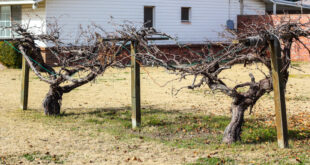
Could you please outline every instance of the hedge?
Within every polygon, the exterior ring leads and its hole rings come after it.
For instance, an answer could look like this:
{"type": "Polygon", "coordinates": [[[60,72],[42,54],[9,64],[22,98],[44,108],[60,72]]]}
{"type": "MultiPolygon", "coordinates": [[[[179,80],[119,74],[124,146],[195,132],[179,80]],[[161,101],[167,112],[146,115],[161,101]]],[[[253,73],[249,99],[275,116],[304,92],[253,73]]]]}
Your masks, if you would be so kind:
{"type": "MultiPolygon", "coordinates": [[[[0,63],[1,63],[7,67],[12,68],[21,68],[22,62],[22,55],[20,54],[9,45],[6,43],[2,41],[0,41],[0,63]]],[[[17,43],[13,41],[8,42],[13,45],[15,47],[17,47],[17,43]]]]}

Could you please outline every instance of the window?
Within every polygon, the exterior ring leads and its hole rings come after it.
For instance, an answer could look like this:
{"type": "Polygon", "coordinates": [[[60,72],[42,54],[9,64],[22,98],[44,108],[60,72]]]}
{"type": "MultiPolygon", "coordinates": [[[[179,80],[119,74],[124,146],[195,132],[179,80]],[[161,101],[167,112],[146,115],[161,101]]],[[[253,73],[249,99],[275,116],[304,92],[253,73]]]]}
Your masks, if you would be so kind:
{"type": "Polygon", "coordinates": [[[11,38],[12,36],[12,30],[9,28],[7,28],[12,26],[12,21],[17,23],[21,23],[21,6],[0,6],[0,38],[11,38]]]}
{"type": "Polygon", "coordinates": [[[11,25],[11,6],[1,6],[0,9],[0,37],[3,38],[10,38],[11,36],[11,30],[6,28],[6,27],[10,27],[11,25]]]}
{"type": "Polygon", "coordinates": [[[144,26],[148,28],[153,27],[154,25],[154,7],[144,7],[144,26]]]}
{"type": "Polygon", "coordinates": [[[181,10],[181,22],[190,22],[191,12],[191,8],[189,7],[182,7],[181,10]]]}

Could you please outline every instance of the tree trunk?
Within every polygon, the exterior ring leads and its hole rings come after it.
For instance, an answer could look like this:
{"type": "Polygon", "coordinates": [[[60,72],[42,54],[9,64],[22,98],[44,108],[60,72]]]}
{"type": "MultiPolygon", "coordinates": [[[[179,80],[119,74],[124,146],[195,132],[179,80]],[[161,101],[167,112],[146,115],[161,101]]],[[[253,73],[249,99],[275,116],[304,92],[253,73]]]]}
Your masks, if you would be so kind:
{"type": "Polygon", "coordinates": [[[244,120],[244,113],[248,106],[241,105],[243,104],[236,105],[233,103],[231,108],[232,112],[232,118],[230,123],[226,128],[224,132],[223,142],[226,143],[230,144],[241,140],[241,136],[242,128],[241,128],[243,124],[244,120]]]}
{"type": "Polygon", "coordinates": [[[60,114],[60,110],[61,106],[63,92],[61,88],[58,86],[50,86],[50,89],[45,98],[43,102],[44,111],[46,115],[58,115],[60,114]]]}

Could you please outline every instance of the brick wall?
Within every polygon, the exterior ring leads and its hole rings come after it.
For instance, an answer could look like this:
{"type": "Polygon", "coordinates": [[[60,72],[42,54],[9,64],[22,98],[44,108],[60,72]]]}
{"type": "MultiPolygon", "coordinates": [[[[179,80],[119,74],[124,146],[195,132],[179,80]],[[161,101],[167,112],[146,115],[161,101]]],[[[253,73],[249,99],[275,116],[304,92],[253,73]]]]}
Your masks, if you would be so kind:
{"type": "MultiPolygon", "coordinates": [[[[165,52],[167,57],[170,59],[174,58],[181,63],[181,59],[185,59],[182,61],[185,63],[189,62],[188,59],[192,62],[196,62],[200,60],[201,56],[201,55],[209,53],[207,51],[211,50],[216,53],[218,51],[222,49],[219,46],[215,45],[209,45],[209,49],[206,49],[206,45],[190,45],[182,47],[180,47],[177,45],[162,45],[157,47],[162,51],[165,52]],[[178,55],[179,56],[174,56],[174,55],[178,55]]],[[[41,53],[44,61],[49,65],[54,66],[58,66],[59,62],[55,56],[48,50],[50,49],[42,48],[41,49],[41,53]]],[[[124,64],[130,64],[130,53],[127,51],[131,49],[130,48],[129,46],[128,48],[123,50],[118,57],[122,60],[124,64]]],[[[167,58],[163,57],[158,57],[159,59],[166,60],[167,58]]]]}
{"type": "MultiPolygon", "coordinates": [[[[238,16],[237,29],[239,33],[247,32],[253,30],[252,28],[245,28],[250,25],[252,26],[250,27],[254,27],[258,29],[262,26],[266,24],[268,24],[274,26],[278,24],[279,24],[281,19],[287,19],[296,20],[301,22],[304,23],[309,20],[310,16],[310,14],[305,14],[301,15],[297,14],[296,15],[292,14],[294,15],[270,15],[266,16],[250,15],[240,15],[238,16]]],[[[308,51],[303,45],[298,42],[294,42],[292,46],[292,48],[291,57],[292,61],[306,61],[310,62],[310,55],[308,51]]],[[[304,38],[300,38],[301,41],[309,48],[310,48],[310,39],[304,38]]]]}
{"type": "Polygon", "coordinates": [[[41,48],[41,54],[43,59],[45,63],[51,66],[57,66],[59,62],[55,56],[53,55],[52,54],[49,50],[45,48],[41,48]]]}

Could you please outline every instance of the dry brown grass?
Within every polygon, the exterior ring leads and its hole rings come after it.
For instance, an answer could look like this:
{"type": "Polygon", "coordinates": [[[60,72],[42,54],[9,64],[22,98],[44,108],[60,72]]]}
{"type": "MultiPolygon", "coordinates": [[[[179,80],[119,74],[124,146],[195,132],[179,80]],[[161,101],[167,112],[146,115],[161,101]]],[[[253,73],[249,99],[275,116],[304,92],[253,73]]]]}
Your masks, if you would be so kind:
{"type": "MultiPolygon", "coordinates": [[[[273,155],[303,152],[307,151],[296,147],[286,150],[278,150],[275,144],[265,144],[240,146],[236,149],[229,147],[213,147],[201,149],[196,147],[192,149],[168,145],[156,141],[137,138],[126,138],[122,140],[107,131],[97,131],[103,125],[82,122],[92,117],[89,113],[101,108],[113,110],[125,109],[130,106],[130,71],[128,67],[126,70],[114,69],[108,70],[103,76],[98,78],[96,82],[84,86],[64,95],[62,110],[67,114],[74,113],[71,117],[64,119],[43,118],[41,102],[48,89],[48,85],[38,80],[31,72],[29,106],[32,111],[21,112],[19,108],[20,80],[20,70],[6,69],[0,71],[0,157],[4,163],[15,164],[21,162],[25,164],[31,164],[35,162],[47,163],[84,164],[175,164],[181,164],[194,161],[201,157],[206,157],[215,153],[220,157],[233,157],[239,156],[248,164],[253,160],[262,162],[266,161],[266,151],[274,159],[280,158],[273,155]]],[[[170,112],[189,113],[202,116],[211,115],[220,115],[229,116],[230,98],[220,93],[213,94],[206,87],[192,91],[184,89],[176,97],[171,94],[173,88],[177,89],[182,86],[190,84],[190,77],[182,82],[174,81],[163,87],[159,87],[175,77],[167,73],[161,68],[142,68],[142,106],[146,109],[159,109],[170,112]]],[[[289,81],[287,91],[287,112],[290,119],[301,115],[310,116],[310,63],[297,63],[304,72],[291,69],[292,76],[289,81]]],[[[272,94],[263,97],[254,108],[254,115],[246,118],[268,118],[271,122],[274,115],[272,94]]],[[[237,66],[223,74],[227,79],[227,83],[235,83],[236,79],[241,82],[249,80],[248,72],[241,66],[237,66]]],[[[254,69],[256,65],[248,68],[256,76],[264,76],[254,69]]],[[[297,128],[308,129],[306,121],[302,121],[297,128]]],[[[295,158],[289,158],[288,161],[297,163],[295,158]]],[[[291,128],[297,126],[290,124],[291,128]]]]}

